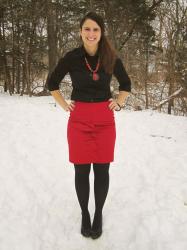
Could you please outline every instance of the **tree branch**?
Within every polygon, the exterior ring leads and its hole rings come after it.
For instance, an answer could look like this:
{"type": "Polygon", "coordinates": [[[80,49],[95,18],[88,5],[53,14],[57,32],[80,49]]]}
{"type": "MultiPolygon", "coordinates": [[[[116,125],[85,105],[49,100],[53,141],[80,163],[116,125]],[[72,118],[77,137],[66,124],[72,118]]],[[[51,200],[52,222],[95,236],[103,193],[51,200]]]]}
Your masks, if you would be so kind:
{"type": "Polygon", "coordinates": [[[164,100],[163,100],[154,107],[153,106],[153,110],[155,110],[159,108],[164,104],[168,102],[169,100],[179,97],[187,97],[187,91],[182,88],[184,87],[179,87],[181,88],[176,91],[171,95],[164,100]]]}
{"type": "Polygon", "coordinates": [[[125,39],[122,43],[119,49],[120,51],[126,43],[130,38],[132,35],[134,31],[136,26],[142,18],[142,16],[149,16],[149,15],[160,3],[164,1],[165,0],[159,0],[157,1],[153,1],[153,3],[144,14],[138,17],[137,18],[129,31],[126,38],[125,39]]]}

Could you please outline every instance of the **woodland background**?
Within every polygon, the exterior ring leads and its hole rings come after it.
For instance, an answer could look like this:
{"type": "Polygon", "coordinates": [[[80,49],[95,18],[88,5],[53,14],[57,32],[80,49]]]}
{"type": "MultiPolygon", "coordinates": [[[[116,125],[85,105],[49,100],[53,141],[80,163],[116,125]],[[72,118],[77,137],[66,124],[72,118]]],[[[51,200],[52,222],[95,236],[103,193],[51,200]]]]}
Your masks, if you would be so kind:
{"type": "MultiPolygon", "coordinates": [[[[132,93],[128,97],[125,104],[126,109],[133,110],[156,109],[165,113],[183,116],[187,114],[187,36],[187,2],[183,0],[99,0],[26,0],[0,0],[0,92],[7,92],[11,95],[15,94],[33,96],[40,96],[51,95],[46,86],[46,80],[49,73],[53,70],[59,59],[62,56],[69,50],[80,45],[80,39],[78,34],[79,28],[79,22],[84,15],[89,11],[94,11],[103,16],[106,23],[107,35],[117,50],[124,64],[132,82],[132,93]]],[[[67,99],[70,98],[71,88],[70,78],[68,76],[63,79],[61,86],[62,93],[67,99]]],[[[113,76],[111,87],[114,98],[118,93],[118,83],[113,76]]]]}

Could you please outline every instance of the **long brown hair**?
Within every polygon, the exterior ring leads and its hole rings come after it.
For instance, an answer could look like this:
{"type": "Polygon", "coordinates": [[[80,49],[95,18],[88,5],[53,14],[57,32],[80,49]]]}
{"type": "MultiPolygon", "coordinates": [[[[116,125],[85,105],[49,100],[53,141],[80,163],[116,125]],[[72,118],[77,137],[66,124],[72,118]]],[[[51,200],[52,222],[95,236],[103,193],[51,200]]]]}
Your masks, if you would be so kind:
{"type": "Polygon", "coordinates": [[[112,74],[116,58],[116,51],[109,40],[105,35],[105,27],[103,19],[101,16],[94,12],[89,12],[84,16],[80,22],[80,28],[82,31],[82,27],[84,23],[87,19],[90,19],[94,21],[100,26],[101,30],[101,36],[98,47],[99,51],[100,62],[104,69],[106,73],[112,74]]]}

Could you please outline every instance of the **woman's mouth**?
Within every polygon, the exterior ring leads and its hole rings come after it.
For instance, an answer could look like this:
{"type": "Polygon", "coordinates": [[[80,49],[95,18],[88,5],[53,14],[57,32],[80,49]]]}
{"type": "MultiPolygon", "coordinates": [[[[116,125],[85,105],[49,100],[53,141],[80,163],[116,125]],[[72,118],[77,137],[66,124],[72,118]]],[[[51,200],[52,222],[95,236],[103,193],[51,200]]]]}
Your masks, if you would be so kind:
{"type": "Polygon", "coordinates": [[[87,38],[88,41],[92,41],[96,40],[96,38],[87,38]]]}

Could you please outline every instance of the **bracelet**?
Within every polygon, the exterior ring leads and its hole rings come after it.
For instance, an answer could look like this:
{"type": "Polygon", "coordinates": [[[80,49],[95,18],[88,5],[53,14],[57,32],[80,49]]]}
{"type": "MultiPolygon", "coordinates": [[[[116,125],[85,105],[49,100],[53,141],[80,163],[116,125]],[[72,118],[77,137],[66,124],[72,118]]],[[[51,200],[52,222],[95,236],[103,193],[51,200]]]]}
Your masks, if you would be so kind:
{"type": "Polygon", "coordinates": [[[119,103],[116,104],[118,105],[120,109],[119,109],[115,111],[120,111],[121,109],[121,107],[119,103]]]}

